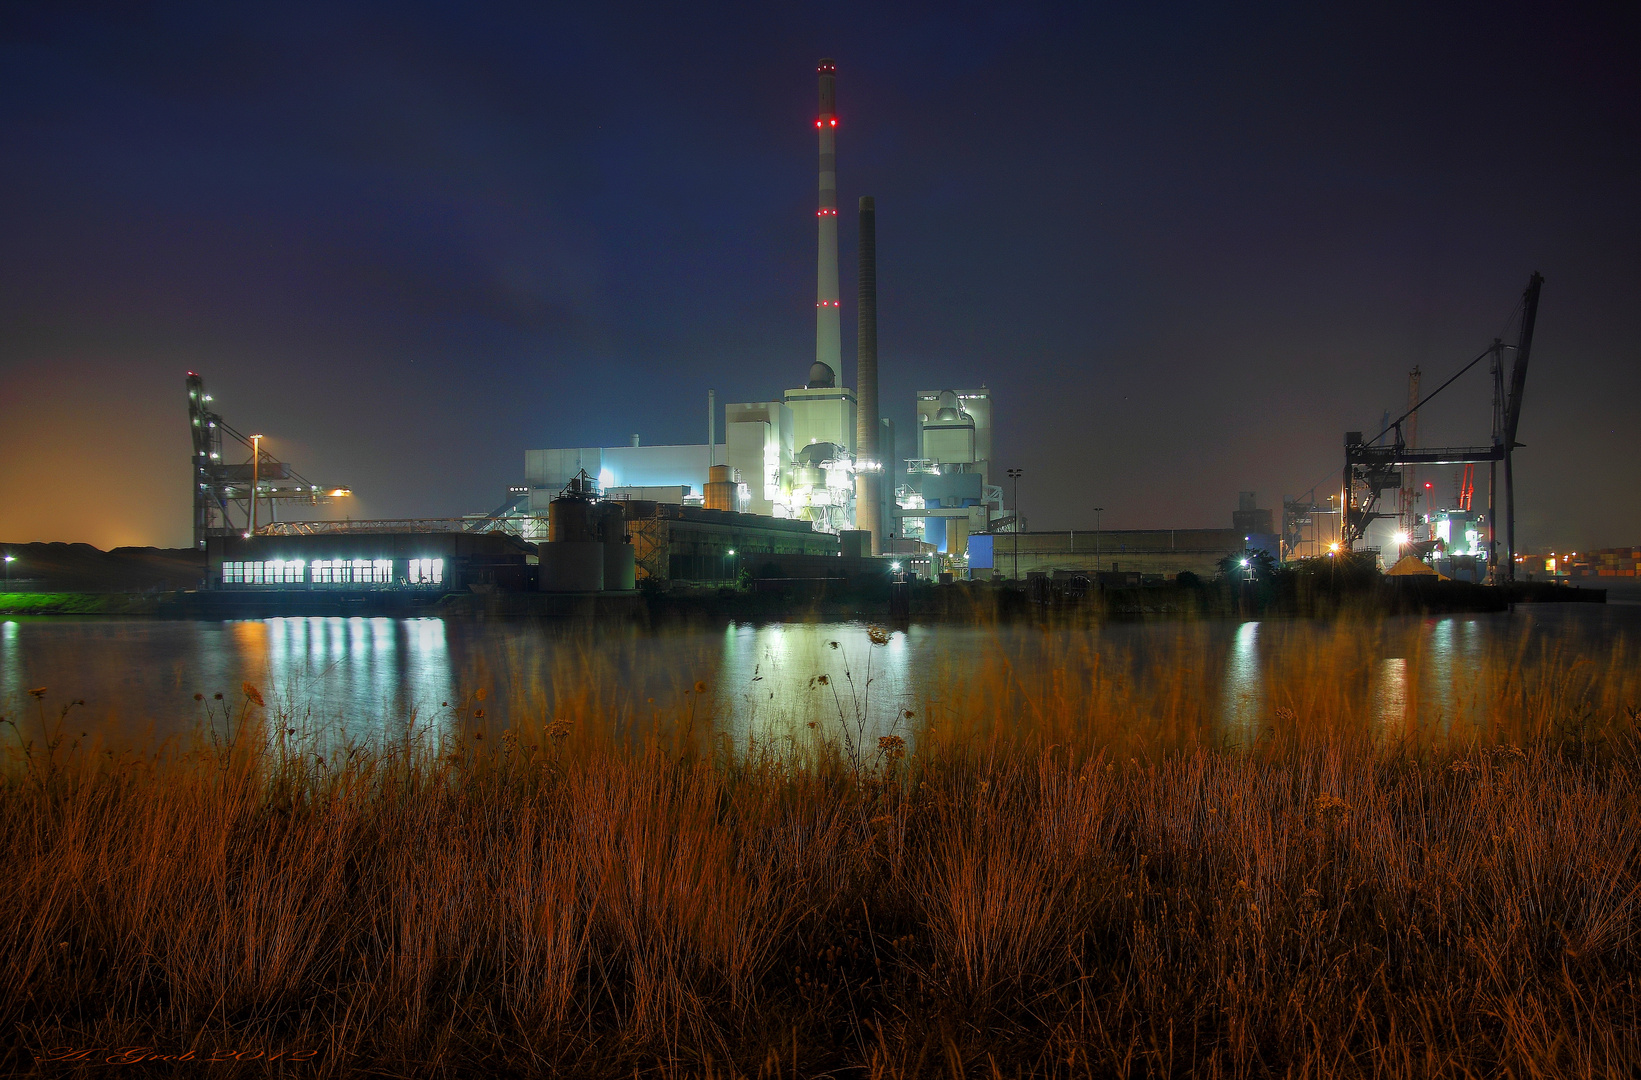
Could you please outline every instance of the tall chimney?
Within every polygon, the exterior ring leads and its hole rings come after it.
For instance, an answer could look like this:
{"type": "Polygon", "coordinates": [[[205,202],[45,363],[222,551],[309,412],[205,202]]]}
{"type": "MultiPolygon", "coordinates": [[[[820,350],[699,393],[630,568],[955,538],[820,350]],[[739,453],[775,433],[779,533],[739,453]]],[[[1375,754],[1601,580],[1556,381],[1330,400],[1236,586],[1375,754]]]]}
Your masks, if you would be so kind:
{"type": "Polygon", "coordinates": [[[859,203],[858,325],[856,386],[857,392],[857,461],[870,462],[871,469],[856,473],[856,526],[871,532],[871,550],[874,555],[882,553],[884,536],[882,506],[883,456],[879,436],[880,427],[877,366],[878,354],[875,237],[875,202],[872,196],[861,196],[859,203]]]}
{"type": "Polygon", "coordinates": [[[819,173],[817,311],[816,360],[827,365],[836,375],[841,373],[841,341],[837,255],[837,211],[835,141],[837,122],[835,110],[835,65],[831,59],[822,59],[818,64],[819,87],[819,111],[816,123],[819,134],[819,173]]]}

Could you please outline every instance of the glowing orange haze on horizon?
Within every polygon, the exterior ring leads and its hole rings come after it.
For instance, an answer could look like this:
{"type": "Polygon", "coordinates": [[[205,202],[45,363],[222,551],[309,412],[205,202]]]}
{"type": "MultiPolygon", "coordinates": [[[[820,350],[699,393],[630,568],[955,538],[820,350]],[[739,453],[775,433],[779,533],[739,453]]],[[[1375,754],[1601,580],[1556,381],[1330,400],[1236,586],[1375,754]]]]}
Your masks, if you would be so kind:
{"type": "Polygon", "coordinates": [[[162,378],[175,365],[125,362],[101,364],[84,359],[6,365],[0,410],[0,542],[85,542],[104,549],[126,545],[182,547],[190,544],[189,441],[179,378],[162,378]]]}
{"type": "MultiPolygon", "coordinates": [[[[0,543],[56,542],[87,543],[105,550],[121,546],[187,547],[191,544],[190,443],[181,368],[176,362],[68,360],[8,365],[0,373],[0,543]]],[[[370,507],[354,497],[337,515],[370,516],[370,507]]],[[[327,508],[303,505],[302,517],[328,517],[327,508]]]]}

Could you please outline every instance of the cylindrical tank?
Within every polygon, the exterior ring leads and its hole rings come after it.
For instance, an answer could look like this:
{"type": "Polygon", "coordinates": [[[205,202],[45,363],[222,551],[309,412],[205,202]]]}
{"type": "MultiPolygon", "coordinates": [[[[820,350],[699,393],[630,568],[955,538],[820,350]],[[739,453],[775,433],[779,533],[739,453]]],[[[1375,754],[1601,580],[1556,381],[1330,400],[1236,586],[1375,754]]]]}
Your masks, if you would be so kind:
{"type": "Polygon", "coordinates": [[[604,574],[606,545],[596,541],[550,541],[539,548],[539,586],[541,591],[579,593],[601,591],[604,587],[604,574]]]}
{"type": "Polygon", "coordinates": [[[584,499],[565,496],[551,500],[548,510],[548,540],[549,544],[584,542],[595,540],[591,518],[592,503],[584,499]]]}
{"type": "Polygon", "coordinates": [[[607,544],[624,542],[626,533],[625,504],[620,501],[604,501],[593,506],[590,511],[592,522],[593,537],[607,544]]]}
{"type": "Polygon", "coordinates": [[[635,546],[629,543],[606,543],[602,545],[604,561],[603,578],[603,589],[607,591],[629,591],[636,588],[635,546]]]}

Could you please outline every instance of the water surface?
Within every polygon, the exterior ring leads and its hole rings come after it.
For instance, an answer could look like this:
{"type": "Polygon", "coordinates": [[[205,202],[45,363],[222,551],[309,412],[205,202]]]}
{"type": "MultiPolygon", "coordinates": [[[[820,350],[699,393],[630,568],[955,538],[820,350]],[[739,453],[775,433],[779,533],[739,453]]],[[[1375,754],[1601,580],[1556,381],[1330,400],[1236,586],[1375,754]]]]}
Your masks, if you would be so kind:
{"type": "Polygon", "coordinates": [[[370,743],[422,730],[440,737],[463,723],[499,730],[525,716],[541,720],[577,700],[587,716],[711,715],[737,740],[795,733],[814,723],[862,720],[865,738],[908,727],[905,717],[956,703],[1002,681],[1022,689],[1074,695],[1100,677],[1159,693],[1187,683],[1226,740],[1253,738],[1297,678],[1340,678],[1339,692],[1389,731],[1411,724],[1440,725],[1483,709],[1475,673],[1493,661],[1555,653],[1563,663],[1603,664],[1619,641],[1641,640],[1641,606],[1540,605],[1507,613],[1385,619],[1366,628],[1303,620],[1111,623],[1090,631],[1048,631],[1032,626],[912,625],[873,645],[866,624],[837,622],[701,623],[650,630],[624,624],[330,617],[208,621],[41,617],[0,619],[0,715],[35,725],[73,699],[69,727],[123,739],[187,735],[210,717],[247,711],[242,685],[257,686],[272,717],[370,743]],[[27,692],[40,686],[48,692],[38,703],[27,692]]]}

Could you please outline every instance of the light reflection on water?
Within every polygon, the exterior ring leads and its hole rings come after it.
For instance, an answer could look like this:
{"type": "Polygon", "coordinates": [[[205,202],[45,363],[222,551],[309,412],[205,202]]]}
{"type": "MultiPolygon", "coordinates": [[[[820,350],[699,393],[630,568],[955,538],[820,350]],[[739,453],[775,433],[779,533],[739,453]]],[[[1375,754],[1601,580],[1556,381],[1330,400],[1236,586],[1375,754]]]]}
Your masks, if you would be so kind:
{"type": "Polygon", "coordinates": [[[1386,738],[1476,716],[1480,693],[1475,674],[1485,657],[1512,656],[1522,639],[1566,642],[1600,656],[1619,635],[1641,636],[1641,608],[1570,605],[1508,614],[1385,619],[1364,630],[1298,620],[1203,623],[1113,623],[1092,631],[1045,631],[1033,626],[912,625],[874,647],[862,623],[701,623],[651,630],[623,624],[583,625],[383,618],[281,618],[220,622],[56,618],[0,619],[0,716],[33,718],[28,687],[47,686],[49,710],[72,697],[86,699],[74,723],[132,735],[187,733],[200,722],[217,691],[237,709],[244,681],[261,688],[272,715],[365,741],[397,740],[418,729],[439,736],[455,728],[459,708],[473,725],[477,690],[490,689],[483,726],[493,729],[552,713],[562,694],[598,686],[594,715],[642,716],[686,703],[697,680],[710,688],[702,707],[736,743],[794,740],[848,729],[870,747],[879,734],[916,729],[904,716],[940,699],[960,703],[981,678],[1004,679],[1028,693],[1051,684],[1075,689],[1098,666],[1107,677],[1157,683],[1199,672],[1223,742],[1249,744],[1272,720],[1274,670],[1308,649],[1320,655],[1339,641],[1364,652],[1328,662],[1340,694],[1386,738]]]}
{"type": "Polygon", "coordinates": [[[1398,737],[1405,732],[1407,725],[1408,688],[1407,662],[1405,657],[1388,657],[1378,661],[1378,671],[1373,690],[1372,714],[1377,723],[1381,735],[1388,738],[1398,737]]]}
{"type": "Polygon", "coordinates": [[[404,619],[283,618],[238,625],[264,626],[265,639],[248,653],[266,655],[265,685],[280,697],[286,714],[342,724],[363,717],[386,733],[438,715],[444,703],[456,696],[444,620],[430,618],[404,619]]]}
{"type": "Polygon", "coordinates": [[[1220,713],[1223,733],[1227,742],[1245,745],[1254,741],[1266,716],[1265,673],[1260,652],[1260,621],[1248,621],[1237,626],[1225,660],[1220,713]]]}

